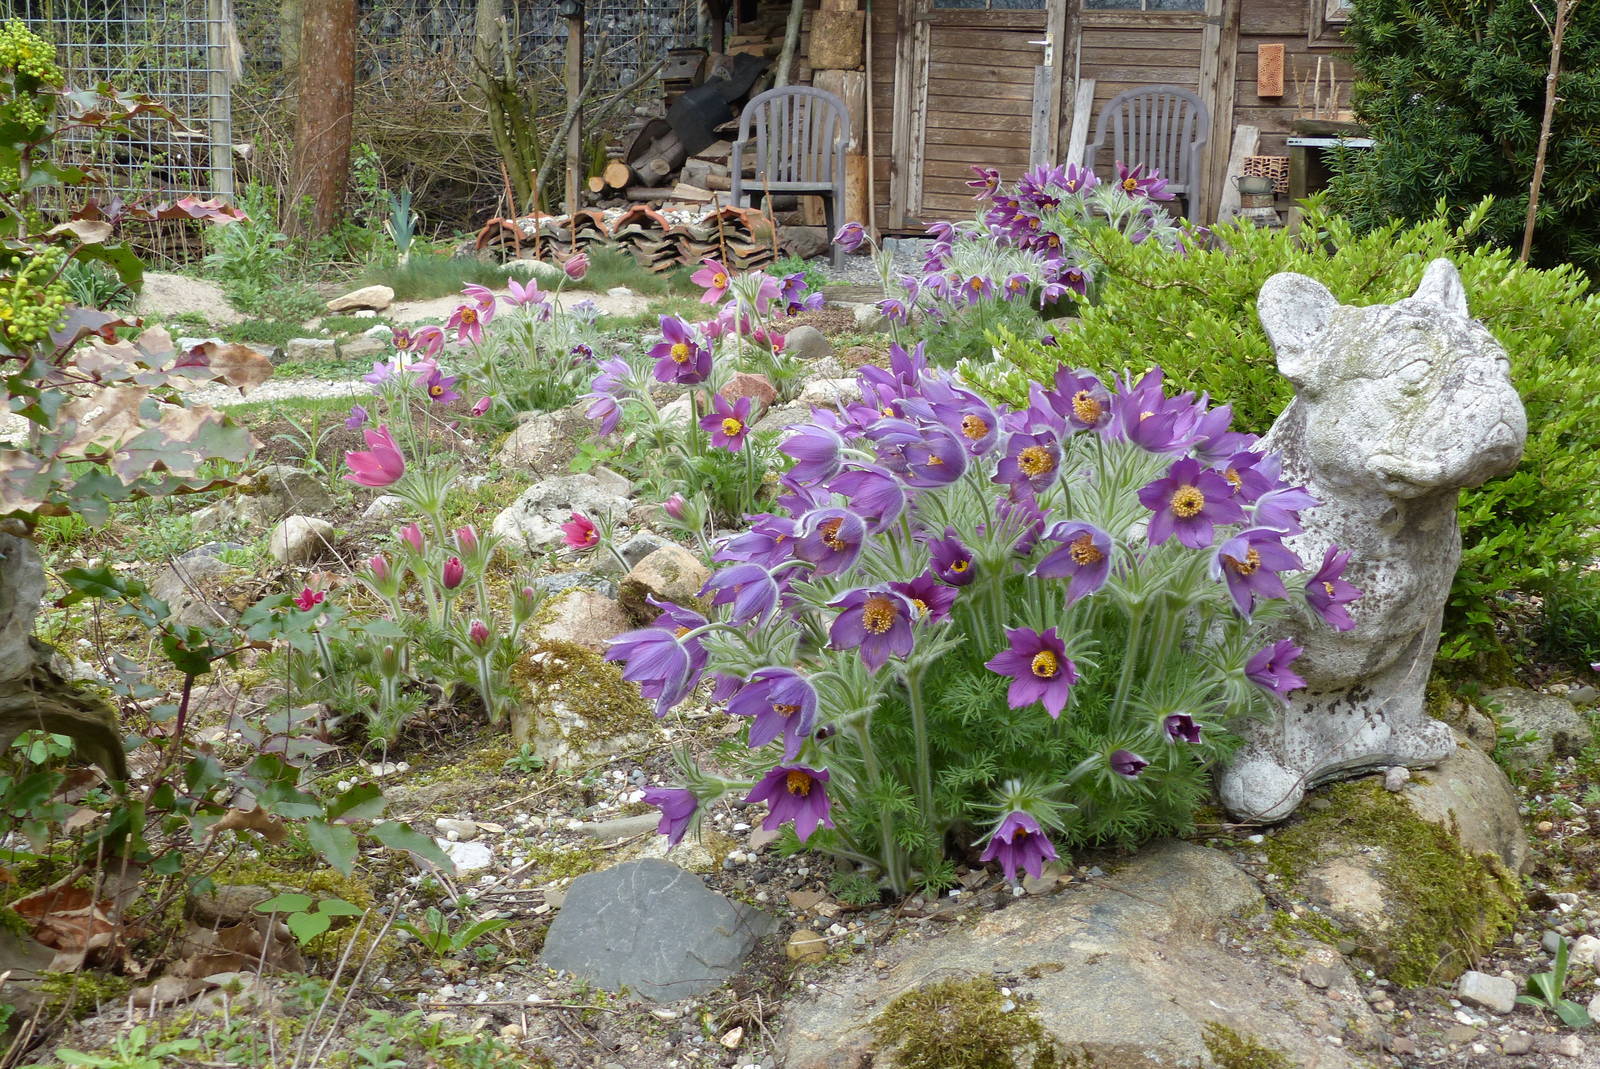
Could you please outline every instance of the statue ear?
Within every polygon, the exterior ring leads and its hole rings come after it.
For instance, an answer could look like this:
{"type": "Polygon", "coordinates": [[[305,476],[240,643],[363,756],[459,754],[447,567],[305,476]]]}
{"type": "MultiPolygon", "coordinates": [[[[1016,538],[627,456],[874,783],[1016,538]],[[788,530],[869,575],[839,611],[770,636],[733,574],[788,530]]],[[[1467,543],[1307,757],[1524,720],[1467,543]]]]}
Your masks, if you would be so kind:
{"type": "Polygon", "coordinates": [[[1435,305],[1449,312],[1468,317],[1469,313],[1465,290],[1457,270],[1448,259],[1439,258],[1432,261],[1427,268],[1417,290],[1411,299],[1435,305]]]}
{"type": "Polygon", "coordinates": [[[1258,315],[1266,332],[1276,351],[1278,369],[1297,387],[1305,386],[1311,370],[1308,351],[1315,339],[1327,329],[1338,303],[1329,290],[1318,281],[1303,275],[1285,272],[1271,276],[1263,286],[1258,299],[1258,315]]]}

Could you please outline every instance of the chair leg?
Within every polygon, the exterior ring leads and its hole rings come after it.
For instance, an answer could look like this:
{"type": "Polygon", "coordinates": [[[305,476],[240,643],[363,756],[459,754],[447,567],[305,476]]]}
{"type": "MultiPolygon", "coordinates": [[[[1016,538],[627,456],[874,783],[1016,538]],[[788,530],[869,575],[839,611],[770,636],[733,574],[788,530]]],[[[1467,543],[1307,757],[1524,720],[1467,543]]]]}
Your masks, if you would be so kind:
{"type": "Polygon", "coordinates": [[[840,269],[844,264],[844,251],[833,239],[837,232],[839,210],[843,203],[841,191],[837,187],[831,192],[823,195],[826,235],[830,244],[831,256],[830,261],[833,268],[840,269]]]}

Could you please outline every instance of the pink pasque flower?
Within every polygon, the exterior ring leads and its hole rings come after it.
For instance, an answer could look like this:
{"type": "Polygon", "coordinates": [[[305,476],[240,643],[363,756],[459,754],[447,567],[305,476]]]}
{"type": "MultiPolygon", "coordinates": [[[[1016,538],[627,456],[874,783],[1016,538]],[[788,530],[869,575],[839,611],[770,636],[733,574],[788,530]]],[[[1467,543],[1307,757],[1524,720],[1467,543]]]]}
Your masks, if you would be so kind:
{"type": "Polygon", "coordinates": [[[474,417],[481,417],[487,413],[493,404],[493,397],[486,396],[479,399],[473,406],[470,413],[474,417]]]}
{"type": "Polygon", "coordinates": [[[515,279],[508,279],[507,286],[509,293],[503,298],[511,307],[520,307],[532,304],[543,304],[548,297],[546,293],[540,290],[537,279],[530,279],[525,285],[520,283],[515,279]]]}
{"type": "Polygon", "coordinates": [[[471,622],[468,631],[469,642],[480,649],[486,648],[489,644],[492,636],[489,628],[483,620],[474,618],[471,622]]]}
{"type": "Polygon", "coordinates": [[[345,461],[350,470],[343,478],[367,487],[382,487],[390,485],[398,480],[405,474],[406,467],[404,458],[394,441],[388,428],[384,426],[377,429],[367,429],[362,432],[369,450],[345,452],[345,461]]]}
{"type": "Polygon", "coordinates": [[[595,546],[599,540],[598,529],[592,521],[578,512],[573,512],[569,521],[559,526],[563,532],[565,544],[576,549],[586,549],[595,546]]]}
{"type": "Polygon", "coordinates": [[[483,314],[481,306],[464,304],[457,307],[447,322],[447,327],[457,332],[457,341],[469,341],[476,345],[482,343],[483,335],[483,327],[488,321],[490,317],[483,314]]]}
{"type": "Polygon", "coordinates": [[[456,556],[451,556],[446,560],[442,572],[442,583],[445,589],[453,590],[460,586],[465,578],[465,568],[460,558],[456,556]]]}
{"type": "Polygon", "coordinates": [[[401,529],[399,537],[411,552],[417,555],[423,554],[425,547],[424,537],[419,525],[414,522],[401,529]]]}
{"type": "Polygon", "coordinates": [[[684,518],[687,502],[681,493],[672,493],[663,503],[664,511],[673,519],[681,522],[684,518]]]}
{"type": "Polygon", "coordinates": [[[691,275],[691,281],[705,289],[701,299],[702,303],[714,304],[720,301],[726,293],[731,279],[731,273],[725,265],[715,259],[707,258],[701,261],[705,266],[691,275]]]}
{"type": "Polygon", "coordinates": [[[568,278],[574,281],[578,281],[584,278],[589,268],[589,259],[585,253],[580,252],[567,259],[563,265],[563,270],[568,278]]]}
{"type": "Polygon", "coordinates": [[[310,612],[325,600],[325,591],[314,591],[307,586],[293,599],[297,608],[304,612],[310,612]]]}

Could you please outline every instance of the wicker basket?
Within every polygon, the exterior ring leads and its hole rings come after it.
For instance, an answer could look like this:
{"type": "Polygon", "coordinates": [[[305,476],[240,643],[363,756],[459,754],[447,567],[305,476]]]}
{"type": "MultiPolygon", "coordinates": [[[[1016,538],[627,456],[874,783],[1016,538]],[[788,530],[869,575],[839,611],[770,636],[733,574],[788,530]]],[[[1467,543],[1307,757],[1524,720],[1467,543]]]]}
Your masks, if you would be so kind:
{"type": "Polygon", "coordinates": [[[1282,195],[1289,191],[1289,158],[1282,156],[1245,156],[1242,173],[1245,176],[1253,176],[1266,177],[1272,179],[1274,192],[1282,195]]]}

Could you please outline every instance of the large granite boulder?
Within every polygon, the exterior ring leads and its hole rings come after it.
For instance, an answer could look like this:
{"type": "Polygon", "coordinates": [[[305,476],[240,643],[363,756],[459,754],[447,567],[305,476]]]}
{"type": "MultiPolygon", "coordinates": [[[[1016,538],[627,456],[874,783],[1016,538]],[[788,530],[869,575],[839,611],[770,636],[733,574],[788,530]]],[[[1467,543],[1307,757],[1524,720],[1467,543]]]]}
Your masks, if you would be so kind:
{"type": "Polygon", "coordinates": [[[1513,735],[1520,738],[1532,736],[1530,740],[1508,748],[1502,756],[1510,765],[1521,768],[1544,767],[1554,758],[1576,755],[1593,741],[1593,735],[1585,719],[1568,699],[1515,687],[1504,687],[1487,692],[1485,698],[1499,706],[1499,714],[1513,735]]]}
{"type": "Polygon", "coordinates": [[[546,966],[567,971],[613,993],[626,987],[631,993],[660,1003],[695,997],[718,986],[733,975],[761,937],[772,929],[773,919],[755,908],[732,901],[707,888],[701,878],[663,860],[636,860],[578,877],[568,889],[562,908],[548,930],[541,958],[546,966]]]}
{"type": "Polygon", "coordinates": [[[902,996],[954,980],[1004,984],[1014,1008],[1037,1021],[1045,1038],[1065,1051],[1056,1064],[1143,1069],[1212,1066],[1218,1025],[1285,1053],[1287,1064],[1351,1069],[1363,1063],[1319,1039],[1333,1032],[1373,1033],[1376,1023],[1348,976],[1330,977],[1327,989],[1314,989],[1266,961],[1228,953],[1217,934],[1237,917],[1261,909],[1262,898],[1254,883],[1218,851],[1176,841],[1153,845],[1107,877],[1043,898],[1026,897],[999,911],[978,913],[970,924],[941,926],[928,938],[896,940],[840,969],[789,1008],[778,1061],[788,1069],[854,1069],[887,1063],[880,1036],[886,1010],[902,996]]]}
{"type": "Polygon", "coordinates": [[[1456,508],[1459,491],[1512,469],[1520,458],[1527,428],[1522,404],[1509,378],[1507,354],[1470,312],[1456,268],[1443,259],[1432,262],[1414,295],[1389,306],[1343,307],[1323,285],[1302,275],[1278,273],[1264,284],[1257,307],[1276,350],[1279,370],[1294,384],[1296,396],[1261,444],[1282,454],[1284,481],[1305,487],[1323,504],[1304,513],[1305,531],[1287,541],[1301,559],[1316,568],[1331,544],[1351,554],[1346,575],[1364,594],[1350,609],[1356,627],[1336,633],[1308,611],[1285,623],[1288,636],[1305,651],[1293,669],[1307,681],[1279,718],[1244,725],[1247,744],[1230,763],[1220,783],[1222,800],[1235,815],[1254,820],[1280,820],[1295,810],[1308,786],[1378,766],[1431,766],[1455,750],[1454,733],[1424,713],[1424,690],[1440,634],[1443,609],[1461,554],[1456,508]]]}
{"type": "Polygon", "coordinates": [[[629,512],[630,505],[625,482],[611,478],[603,479],[593,474],[576,474],[547,478],[531,486],[494,519],[491,532],[505,540],[504,546],[515,554],[536,553],[563,540],[560,525],[568,520],[572,512],[579,512],[591,518],[606,516],[623,517],[629,512]]]}

